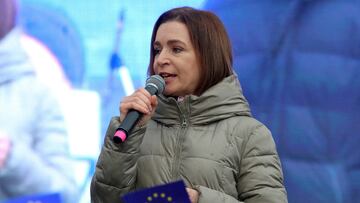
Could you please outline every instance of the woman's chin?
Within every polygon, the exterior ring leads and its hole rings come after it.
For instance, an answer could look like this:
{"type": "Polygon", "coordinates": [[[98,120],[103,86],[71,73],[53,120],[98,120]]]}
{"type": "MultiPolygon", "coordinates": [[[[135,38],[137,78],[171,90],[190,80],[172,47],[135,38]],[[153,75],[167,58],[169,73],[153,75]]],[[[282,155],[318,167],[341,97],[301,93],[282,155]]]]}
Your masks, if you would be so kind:
{"type": "Polygon", "coordinates": [[[168,91],[165,89],[163,93],[164,96],[169,97],[178,97],[178,96],[175,92],[169,91],[168,91]]]}
{"type": "Polygon", "coordinates": [[[168,93],[164,91],[163,94],[164,96],[169,97],[174,97],[176,96],[170,93],[168,93]]]}

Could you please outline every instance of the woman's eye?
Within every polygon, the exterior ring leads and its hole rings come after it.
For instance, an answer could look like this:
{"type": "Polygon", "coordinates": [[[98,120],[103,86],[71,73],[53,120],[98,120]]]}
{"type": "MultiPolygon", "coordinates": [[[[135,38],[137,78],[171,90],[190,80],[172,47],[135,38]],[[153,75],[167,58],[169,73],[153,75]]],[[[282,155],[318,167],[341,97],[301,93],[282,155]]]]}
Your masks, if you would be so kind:
{"type": "Polygon", "coordinates": [[[174,47],[173,50],[174,53],[180,53],[183,49],[179,47],[174,47]]]}
{"type": "Polygon", "coordinates": [[[159,54],[161,50],[158,48],[154,48],[154,54],[157,55],[159,54]]]}

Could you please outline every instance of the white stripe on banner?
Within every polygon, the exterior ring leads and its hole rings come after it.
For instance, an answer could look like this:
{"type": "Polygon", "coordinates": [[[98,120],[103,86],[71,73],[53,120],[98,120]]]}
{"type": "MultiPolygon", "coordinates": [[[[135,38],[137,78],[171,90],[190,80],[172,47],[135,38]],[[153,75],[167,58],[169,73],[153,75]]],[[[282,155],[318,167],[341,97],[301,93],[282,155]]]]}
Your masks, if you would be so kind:
{"type": "Polygon", "coordinates": [[[119,69],[119,73],[122,84],[126,95],[127,96],[131,94],[135,91],[132,79],[131,78],[129,71],[126,66],[121,66],[119,69]]]}

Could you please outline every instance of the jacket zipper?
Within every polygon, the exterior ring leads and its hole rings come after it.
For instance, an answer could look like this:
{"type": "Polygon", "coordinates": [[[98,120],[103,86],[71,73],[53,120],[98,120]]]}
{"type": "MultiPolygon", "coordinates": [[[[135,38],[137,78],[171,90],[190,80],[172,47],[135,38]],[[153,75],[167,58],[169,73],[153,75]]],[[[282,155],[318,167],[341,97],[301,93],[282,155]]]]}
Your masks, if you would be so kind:
{"type": "Polygon", "coordinates": [[[187,123],[185,117],[183,117],[183,120],[181,125],[182,127],[183,128],[187,127],[187,123]]]}
{"type": "Polygon", "coordinates": [[[184,137],[186,133],[188,123],[187,125],[187,123],[185,114],[184,114],[179,105],[178,106],[181,114],[181,118],[182,120],[180,126],[180,130],[177,137],[176,144],[174,163],[172,174],[173,180],[177,180],[180,179],[180,175],[179,171],[180,167],[180,156],[182,149],[182,145],[184,137]]]}

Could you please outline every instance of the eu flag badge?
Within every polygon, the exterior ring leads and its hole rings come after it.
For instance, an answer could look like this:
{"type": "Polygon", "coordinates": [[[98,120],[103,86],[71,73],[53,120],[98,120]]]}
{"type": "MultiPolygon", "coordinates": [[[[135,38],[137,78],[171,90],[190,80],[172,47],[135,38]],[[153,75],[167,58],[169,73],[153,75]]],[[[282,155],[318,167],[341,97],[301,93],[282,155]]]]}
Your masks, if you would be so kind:
{"type": "Polygon", "coordinates": [[[190,201],[188,195],[186,191],[184,182],[182,180],[174,182],[149,188],[131,192],[123,196],[122,198],[125,203],[190,203],[190,201]]]}

